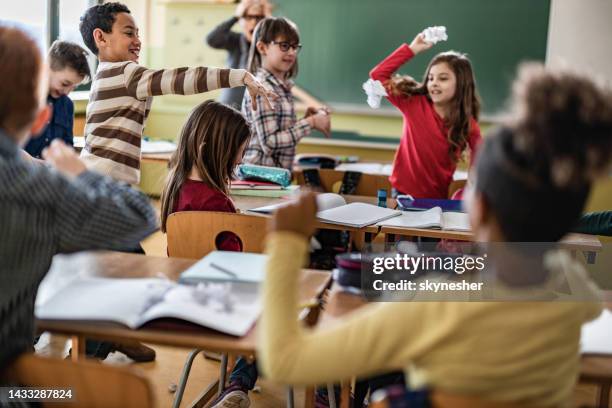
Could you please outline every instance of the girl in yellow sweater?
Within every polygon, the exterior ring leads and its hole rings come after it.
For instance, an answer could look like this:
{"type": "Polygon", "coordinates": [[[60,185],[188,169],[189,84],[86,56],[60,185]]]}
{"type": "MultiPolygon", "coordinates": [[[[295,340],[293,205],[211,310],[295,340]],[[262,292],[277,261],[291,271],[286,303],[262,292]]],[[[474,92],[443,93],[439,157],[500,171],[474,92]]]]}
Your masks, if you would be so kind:
{"type": "MultiPolygon", "coordinates": [[[[307,257],[308,239],[314,229],[316,203],[313,194],[307,194],[297,203],[277,211],[266,247],[270,256],[264,289],[264,310],[260,327],[259,360],[261,369],[267,377],[289,384],[314,384],[365,376],[401,368],[406,372],[410,388],[426,386],[437,390],[495,401],[505,401],[537,406],[564,406],[568,403],[578,373],[580,328],[583,323],[596,317],[602,311],[599,301],[565,302],[393,302],[372,304],[364,307],[332,327],[310,330],[300,327],[297,318],[297,273],[307,257]]],[[[470,219],[477,242],[557,242],[577,220],[585,202],[594,176],[608,169],[612,148],[612,96],[585,78],[570,73],[547,71],[542,66],[523,66],[515,84],[513,121],[487,137],[477,160],[474,186],[468,198],[470,219]]],[[[546,265],[577,284],[579,290],[596,298],[598,290],[588,278],[580,264],[561,251],[546,265]]],[[[532,271],[509,270],[525,276],[532,271]]],[[[509,291],[521,291],[509,284],[509,291]]]]}

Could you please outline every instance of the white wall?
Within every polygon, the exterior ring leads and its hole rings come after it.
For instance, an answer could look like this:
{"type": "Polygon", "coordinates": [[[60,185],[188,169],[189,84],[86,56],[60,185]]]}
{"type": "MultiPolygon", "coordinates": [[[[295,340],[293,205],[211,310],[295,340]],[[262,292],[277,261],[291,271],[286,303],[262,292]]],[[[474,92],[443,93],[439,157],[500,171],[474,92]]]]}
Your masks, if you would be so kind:
{"type": "Polygon", "coordinates": [[[551,0],[551,6],[546,64],[550,66],[562,65],[571,67],[590,74],[612,85],[612,0],[551,0]]]}

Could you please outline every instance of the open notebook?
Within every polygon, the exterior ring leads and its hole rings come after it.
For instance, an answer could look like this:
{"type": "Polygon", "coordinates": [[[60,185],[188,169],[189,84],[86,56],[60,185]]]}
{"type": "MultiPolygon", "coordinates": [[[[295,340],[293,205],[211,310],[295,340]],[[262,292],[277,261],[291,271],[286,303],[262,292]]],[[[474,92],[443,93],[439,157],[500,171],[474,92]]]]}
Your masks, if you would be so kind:
{"type": "Polygon", "coordinates": [[[251,328],[261,311],[257,285],[247,284],[216,284],[189,286],[162,279],[121,279],[88,277],[75,280],[68,284],[43,303],[37,304],[35,314],[38,319],[58,320],[93,321],[116,322],[134,329],[156,319],[165,318],[180,319],[236,336],[242,336],[251,328]]]}
{"type": "Polygon", "coordinates": [[[440,207],[435,207],[425,211],[405,211],[399,216],[377,223],[378,226],[413,228],[431,228],[458,231],[470,231],[470,227],[468,214],[457,212],[443,212],[440,207]]]}
{"type": "Polygon", "coordinates": [[[268,257],[262,254],[227,251],[213,251],[196,263],[182,273],[178,281],[182,283],[192,284],[202,282],[229,282],[260,283],[263,281],[265,273],[265,267],[268,257]]]}
{"type": "MultiPolygon", "coordinates": [[[[344,198],[340,195],[332,193],[317,194],[317,200],[318,210],[317,217],[321,222],[354,227],[362,227],[374,224],[380,221],[401,215],[401,211],[386,208],[364,203],[353,203],[347,204],[344,198]]],[[[248,210],[250,211],[264,213],[272,213],[278,208],[288,204],[290,202],[283,202],[276,204],[248,210]]]]}
{"type": "Polygon", "coordinates": [[[581,332],[581,352],[585,354],[603,354],[612,355],[612,312],[606,309],[604,309],[601,315],[596,319],[583,325],[581,332]]]}

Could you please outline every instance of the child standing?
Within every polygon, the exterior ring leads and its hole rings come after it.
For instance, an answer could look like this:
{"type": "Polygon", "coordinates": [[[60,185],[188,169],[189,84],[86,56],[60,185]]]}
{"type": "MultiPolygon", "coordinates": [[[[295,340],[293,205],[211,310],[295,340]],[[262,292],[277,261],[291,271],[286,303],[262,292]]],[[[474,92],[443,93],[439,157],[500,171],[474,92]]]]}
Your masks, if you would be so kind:
{"type": "MultiPolygon", "coordinates": [[[[238,69],[246,69],[248,60],[249,51],[255,28],[258,22],[270,15],[270,4],[265,0],[242,0],[236,7],[235,15],[220,24],[211,31],[206,38],[206,41],[210,47],[217,49],[223,49],[228,52],[228,56],[227,60],[229,68],[238,69]],[[231,29],[238,22],[242,32],[236,32],[231,29]]],[[[222,90],[220,98],[221,102],[235,108],[240,109],[244,94],[244,88],[230,88],[222,90]]]]}
{"type": "Polygon", "coordinates": [[[38,286],[50,267],[52,258],[56,254],[92,249],[116,249],[135,245],[156,229],[156,215],[146,196],[121,183],[87,170],[74,151],[60,140],[54,140],[42,154],[49,166],[33,164],[23,159],[19,148],[25,144],[30,134],[39,132],[49,119],[50,109],[45,105],[48,89],[48,74],[39,50],[35,42],[20,30],[0,27],[0,78],[11,78],[0,89],[0,260],[0,345],[0,373],[14,359],[22,353],[32,350],[35,329],[34,306],[38,286]]]}
{"type": "MultiPolygon", "coordinates": [[[[161,216],[161,228],[165,233],[167,218],[171,213],[183,211],[208,211],[237,212],[229,195],[229,183],[235,167],[241,160],[250,135],[250,130],[246,121],[240,112],[223,104],[209,100],[199,105],[192,111],[183,127],[179,137],[177,149],[173,155],[166,185],[162,193],[161,216]]],[[[225,232],[218,240],[218,250],[242,251],[241,241],[233,234],[225,232]]]]}
{"type": "MultiPolygon", "coordinates": [[[[331,328],[304,330],[296,319],[298,274],[307,255],[308,238],[315,229],[316,201],[313,194],[302,198],[300,203],[279,209],[274,217],[267,247],[270,256],[263,292],[263,313],[260,321],[259,364],[267,378],[290,384],[322,383],[404,367],[411,387],[418,386],[453,394],[478,397],[486,401],[512,402],[522,406],[566,406],[578,375],[581,325],[601,313],[598,291],[581,264],[562,251],[541,253],[531,259],[536,268],[515,268],[517,255],[514,251],[510,263],[496,262],[492,271],[501,282],[508,299],[525,299],[525,290],[550,296],[551,290],[539,290],[540,286],[527,287],[525,282],[572,282],[572,292],[584,294],[568,301],[547,297],[538,301],[521,300],[461,302],[399,301],[367,305],[331,328]]],[[[609,170],[612,153],[612,94],[595,86],[591,80],[569,73],[549,71],[540,67],[523,69],[516,83],[514,123],[496,131],[485,141],[475,166],[474,190],[468,194],[468,210],[476,240],[482,242],[556,242],[575,224],[586,201],[594,177],[609,170]]]]}
{"type": "Polygon", "coordinates": [[[81,156],[89,167],[117,179],[133,184],[139,183],[140,173],[141,139],[146,118],[150,110],[153,96],[168,94],[197,94],[220,88],[235,87],[245,85],[252,95],[262,95],[262,101],[269,103],[266,90],[252,75],[243,70],[222,69],[202,67],[153,70],[138,65],[141,44],[138,33],[138,28],[127,7],[120,3],[107,3],[89,8],[81,19],[80,29],[84,42],[91,51],[98,56],[100,62],[91,89],[85,127],[86,141],[81,156]]]}
{"type": "Polygon", "coordinates": [[[55,41],[49,49],[48,56],[50,68],[49,73],[49,87],[47,101],[52,107],[53,111],[51,120],[42,133],[30,139],[25,147],[26,152],[37,159],[41,159],[43,150],[55,139],[62,139],[69,147],[73,145],[74,104],[68,95],[77,86],[85,80],[91,78],[91,75],[87,59],[87,51],[78,45],[73,43],[62,41],[55,41]]]}
{"type": "Polygon", "coordinates": [[[390,182],[399,194],[409,194],[416,198],[433,198],[444,199],[448,197],[448,189],[458,162],[463,151],[469,146],[472,159],[481,139],[480,130],[477,122],[480,106],[471,64],[465,55],[453,51],[437,54],[429,64],[421,85],[409,77],[392,78],[393,74],[404,64],[421,52],[431,48],[432,44],[425,41],[422,33],[417,35],[410,45],[403,44],[370,72],[371,78],[382,82],[388,93],[388,100],[401,111],[403,118],[403,133],[395,157],[390,182]]]}
{"type": "Polygon", "coordinates": [[[257,110],[253,112],[249,107],[253,101],[251,95],[245,94],[242,107],[243,113],[253,127],[253,136],[246,151],[244,161],[247,163],[292,169],[297,143],[314,128],[329,136],[330,128],[330,117],[326,109],[309,108],[305,117],[297,121],[292,93],[293,81],[290,79],[295,77],[298,71],[297,56],[302,46],[299,42],[299,33],[296,25],[288,19],[269,17],[257,24],[251,47],[249,61],[249,71],[253,73],[278,96],[274,109],[265,106],[263,97],[256,97],[257,110]]]}

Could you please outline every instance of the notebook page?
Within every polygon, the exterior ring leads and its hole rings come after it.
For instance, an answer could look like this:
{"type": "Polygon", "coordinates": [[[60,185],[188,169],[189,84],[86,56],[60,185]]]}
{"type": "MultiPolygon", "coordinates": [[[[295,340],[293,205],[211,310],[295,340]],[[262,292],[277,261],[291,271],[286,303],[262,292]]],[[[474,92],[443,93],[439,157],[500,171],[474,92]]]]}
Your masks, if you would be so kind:
{"type": "Polygon", "coordinates": [[[378,223],[376,224],[379,226],[414,228],[441,228],[441,218],[442,212],[439,207],[435,207],[425,211],[403,211],[401,215],[378,223]]]}
{"type": "Polygon", "coordinates": [[[468,214],[464,213],[454,212],[443,212],[441,218],[442,216],[442,228],[446,230],[459,231],[463,231],[467,232],[471,231],[470,225],[469,218],[468,214]]]}
{"type": "Polygon", "coordinates": [[[581,353],[600,354],[608,354],[612,355],[612,344],[611,340],[612,326],[612,312],[606,309],[604,309],[601,315],[596,319],[583,325],[581,332],[581,353]]]}
{"type": "Polygon", "coordinates": [[[317,213],[317,218],[324,222],[348,226],[361,227],[377,223],[377,222],[400,215],[401,211],[386,208],[364,203],[351,203],[343,206],[321,211],[317,213]]]}

